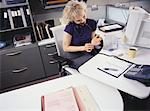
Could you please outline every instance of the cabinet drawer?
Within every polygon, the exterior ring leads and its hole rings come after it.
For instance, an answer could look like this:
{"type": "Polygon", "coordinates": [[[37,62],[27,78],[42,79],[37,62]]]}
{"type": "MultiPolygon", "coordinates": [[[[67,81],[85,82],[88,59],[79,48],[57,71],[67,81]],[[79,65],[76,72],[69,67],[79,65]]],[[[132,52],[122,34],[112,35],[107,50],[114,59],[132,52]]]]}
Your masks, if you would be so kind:
{"type": "Polygon", "coordinates": [[[23,67],[25,68],[21,70],[23,71],[18,71],[14,72],[12,71],[1,73],[1,89],[4,89],[15,86],[25,83],[35,80],[42,78],[45,76],[44,73],[43,71],[43,73],[39,73],[40,70],[33,70],[32,68],[28,67],[23,67]]]}
{"type": "MultiPolygon", "coordinates": [[[[46,55],[42,54],[42,58],[45,70],[47,76],[51,76],[59,73],[59,63],[55,60],[52,58],[53,57],[48,55],[44,54],[46,55]]],[[[57,54],[57,53],[56,52],[56,54],[57,54]]]]}
{"type": "Polygon", "coordinates": [[[11,52],[8,52],[4,54],[2,54],[1,59],[2,63],[1,61],[2,65],[1,68],[1,72],[11,71],[16,69],[20,69],[20,66],[25,66],[29,67],[35,64],[42,64],[42,61],[40,59],[40,55],[38,47],[34,47],[26,49],[22,50],[19,50],[11,52]]]}
{"type": "Polygon", "coordinates": [[[54,44],[46,44],[48,45],[40,46],[40,49],[43,55],[44,54],[45,55],[46,54],[47,55],[51,55],[56,54],[57,50],[56,49],[56,45],[54,44]]]}
{"type": "Polygon", "coordinates": [[[1,68],[1,72],[3,72],[11,70],[11,71],[15,69],[17,69],[21,66],[24,65],[23,61],[24,61],[22,57],[24,54],[23,53],[25,52],[21,51],[13,51],[15,52],[11,52],[1,55],[1,61],[2,65],[1,68]]]}
{"type": "Polygon", "coordinates": [[[1,89],[3,89],[18,85],[29,82],[35,80],[45,77],[44,72],[41,66],[36,64],[36,67],[35,65],[31,66],[24,66],[19,69],[17,69],[15,70],[2,73],[1,74],[1,89]]]}
{"type": "Polygon", "coordinates": [[[58,62],[54,60],[55,61],[48,61],[44,63],[45,70],[46,74],[46,76],[52,76],[58,74],[59,74],[59,66],[58,62]]]}
{"type": "Polygon", "coordinates": [[[50,45],[40,47],[40,49],[42,57],[44,64],[47,63],[49,63],[49,61],[55,61],[53,58],[53,56],[58,54],[56,50],[56,48],[55,44],[50,44],[50,45]],[[48,46],[48,48],[46,47],[48,46]]]}

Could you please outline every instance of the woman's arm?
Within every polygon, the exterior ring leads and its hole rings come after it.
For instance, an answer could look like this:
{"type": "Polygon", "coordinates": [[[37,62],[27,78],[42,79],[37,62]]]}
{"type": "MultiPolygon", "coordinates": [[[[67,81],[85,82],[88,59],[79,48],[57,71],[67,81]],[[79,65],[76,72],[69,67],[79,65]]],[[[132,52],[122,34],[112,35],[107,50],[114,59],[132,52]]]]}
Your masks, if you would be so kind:
{"type": "Polygon", "coordinates": [[[84,51],[84,46],[70,46],[71,42],[72,36],[66,32],[64,32],[63,41],[63,50],[66,52],[71,52],[84,51]]]}
{"type": "Polygon", "coordinates": [[[73,52],[84,51],[88,51],[93,49],[95,47],[89,43],[87,43],[83,46],[70,46],[71,42],[72,36],[66,32],[64,32],[63,43],[63,50],[66,52],[73,52]]]}

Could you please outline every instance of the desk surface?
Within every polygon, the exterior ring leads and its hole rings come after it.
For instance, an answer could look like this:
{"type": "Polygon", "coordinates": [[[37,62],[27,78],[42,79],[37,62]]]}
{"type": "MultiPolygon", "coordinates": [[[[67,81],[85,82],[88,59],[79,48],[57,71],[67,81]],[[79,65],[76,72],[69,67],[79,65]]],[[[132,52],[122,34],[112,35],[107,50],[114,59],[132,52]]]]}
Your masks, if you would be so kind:
{"type": "MultiPolygon", "coordinates": [[[[110,86],[114,87],[123,91],[134,96],[142,99],[148,97],[150,94],[150,87],[147,87],[143,84],[137,81],[129,79],[126,78],[122,75],[117,78],[114,77],[99,70],[97,70],[97,66],[98,67],[100,63],[99,58],[99,54],[98,54],[95,56],[87,62],[81,66],[79,68],[79,72],[82,74],[94,79],[98,81],[106,84],[110,86]]],[[[150,58],[149,60],[150,54],[150,50],[148,49],[144,49],[140,54],[135,57],[137,58],[132,59],[132,60],[128,58],[127,57],[126,55],[121,57],[127,60],[131,61],[135,63],[146,64],[150,64],[150,58]]],[[[110,54],[108,51],[103,50],[100,52],[110,54]]],[[[112,54],[114,53],[110,53],[112,54]]]]}
{"type": "Polygon", "coordinates": [[[127,50],[129,49],[123,48],[125,49],[120,49],[112,51],[102,50],[102,53],[104,53],[117,56],[121,58],[132,62],[137,64],[141,64],[150,65],[150,58],[149,60],[150,54],[150,49],[142,48],[140,48],[137,50],[135,58],[129,58],[127,55],[127,50]],[[121,55],[123,56],[118,56],[121,55]]]}
{"type": "Polygon", "coordinates": [[[71,86],[86,85],[93,96],[95,100],[98,104],[101,110],[102,111],[123,111],[123,103],[122,98],[120,94],[117,89],[109,87],[110,86],[105,85],[88,78],[81,75],[71,75],[64,77],[53,80],[48,81],[30,86],[12,91],[0,94],[0,110],[5,111],[41,111],[41,96],[47,93],[60,90],[71,86]]]}

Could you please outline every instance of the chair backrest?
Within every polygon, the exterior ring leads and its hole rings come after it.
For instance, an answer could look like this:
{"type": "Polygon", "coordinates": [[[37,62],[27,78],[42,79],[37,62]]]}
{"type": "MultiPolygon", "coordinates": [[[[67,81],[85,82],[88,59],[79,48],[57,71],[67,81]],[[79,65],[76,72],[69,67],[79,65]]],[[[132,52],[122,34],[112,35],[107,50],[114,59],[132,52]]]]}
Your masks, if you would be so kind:
{"type": "Polygon", "coordinates": [[[80,53],[78,52],[71,52],[73,53],[68,52],[64,52],[63,47],[63,38],[64,30],[66,25],[60,25],[50,28],[53,34],[55,40],[57,51],[59,56],[70,59],[72,59],[76,58],[80,56],[80,53]]]}
{"type": "Polygon", "coordinates": [[[63,50],[63,36],[65,25],[60,25],[50,28],[52,32],[54,37],[57,50],[59,56],[65,57],[65,52],[63,50]]]}

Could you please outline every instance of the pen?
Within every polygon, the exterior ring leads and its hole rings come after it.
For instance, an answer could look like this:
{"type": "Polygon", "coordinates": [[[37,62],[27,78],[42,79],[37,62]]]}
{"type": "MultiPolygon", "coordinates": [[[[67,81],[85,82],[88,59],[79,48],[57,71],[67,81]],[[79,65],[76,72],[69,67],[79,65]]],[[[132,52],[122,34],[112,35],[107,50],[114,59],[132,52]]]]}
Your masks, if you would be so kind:
{"type": "Polygon", "coordinates": [[[119,71],[117,69],[113,68],[104,68],[104,70],[108,70],[115,71],[119,71]]]}

